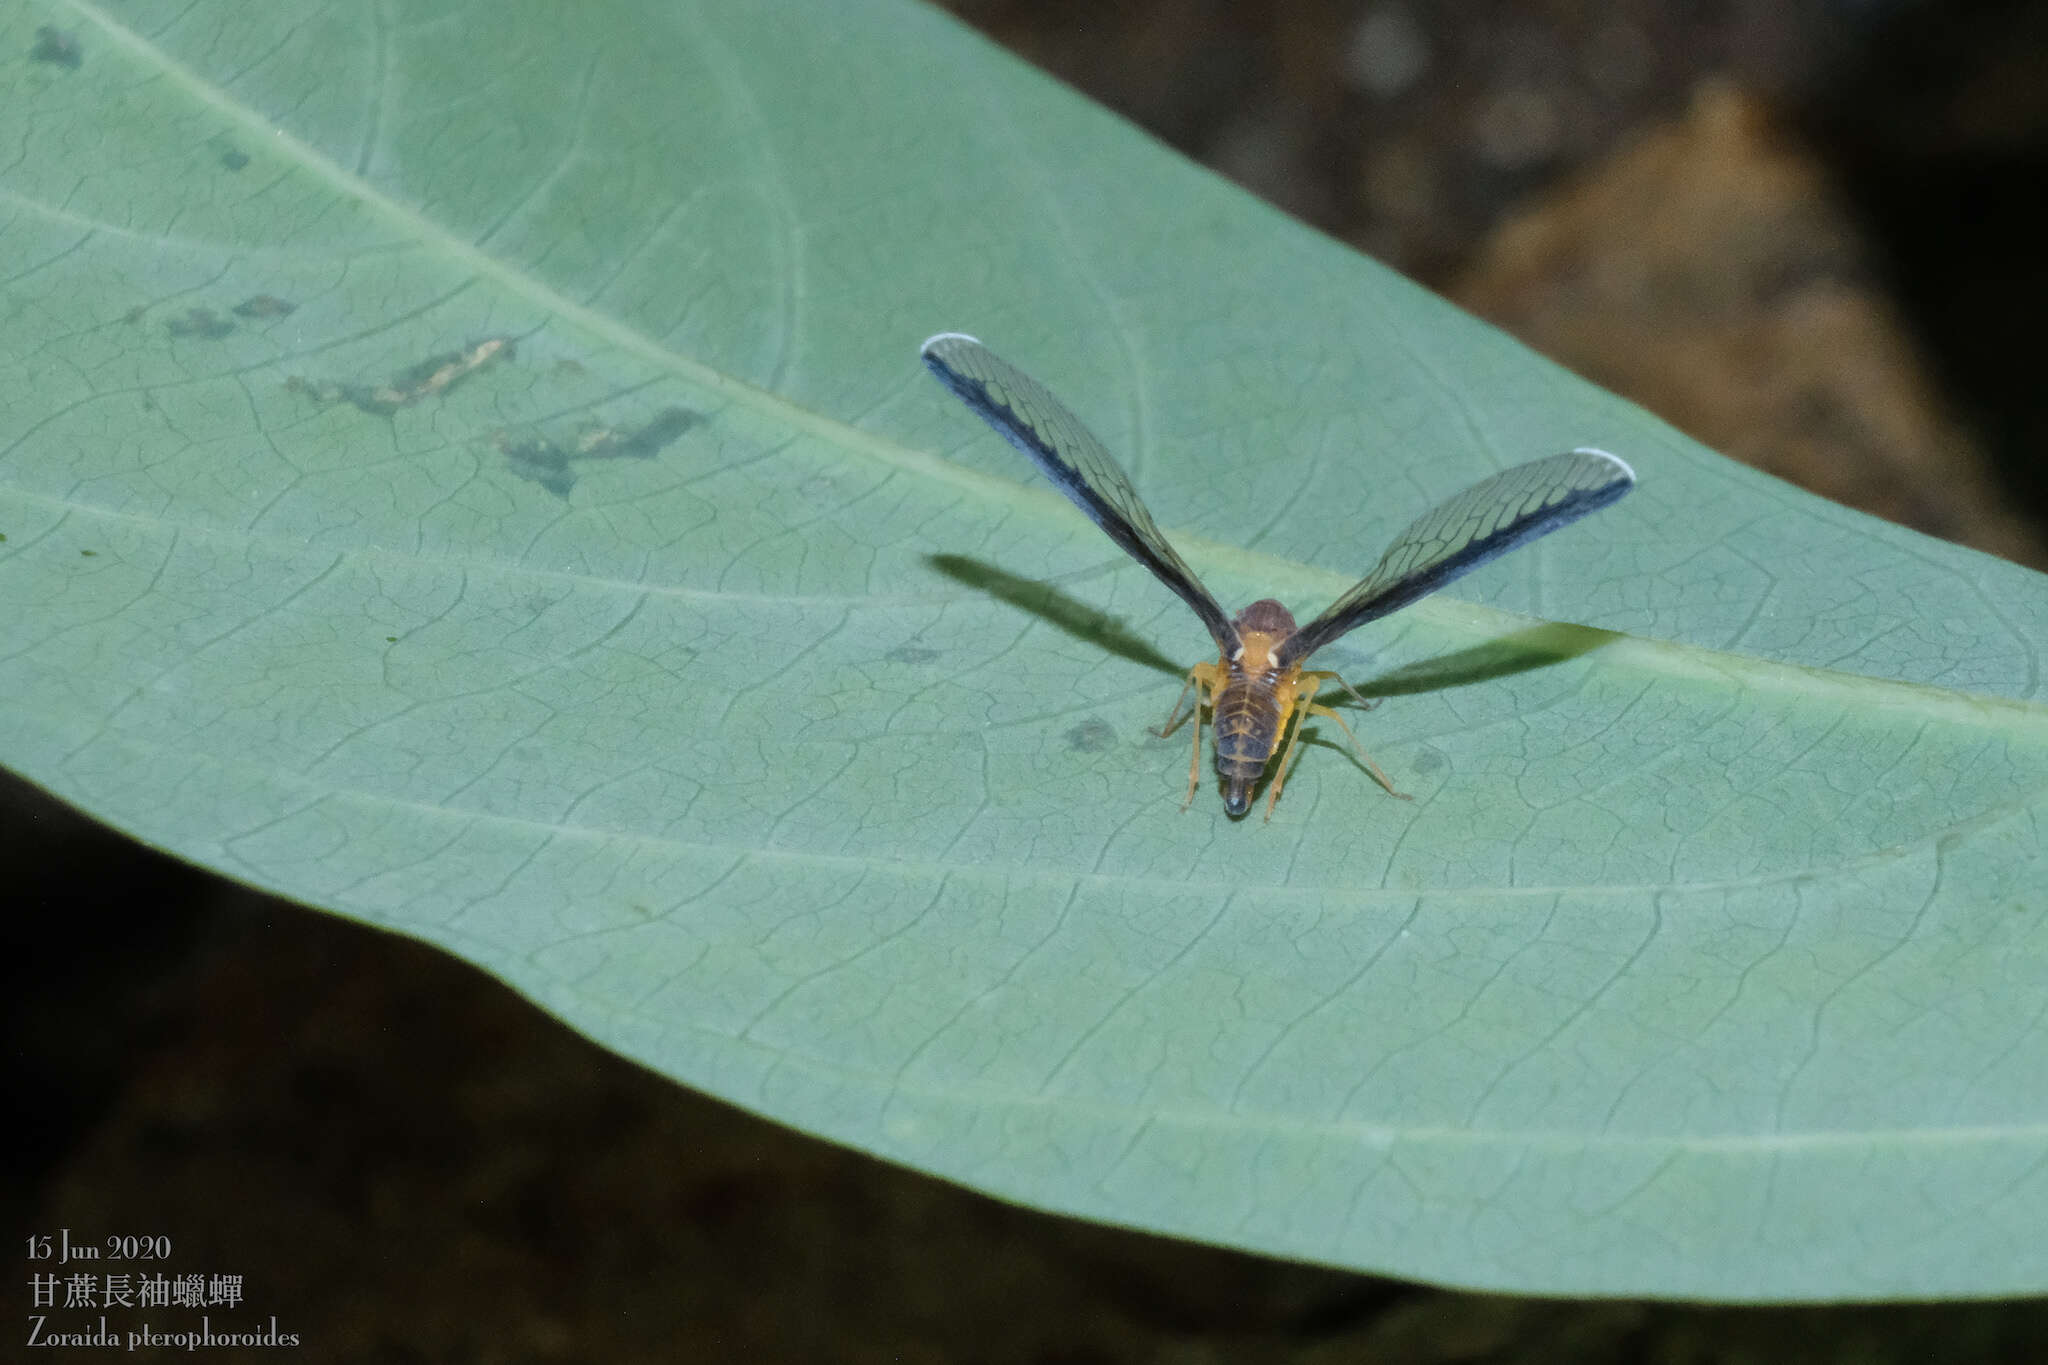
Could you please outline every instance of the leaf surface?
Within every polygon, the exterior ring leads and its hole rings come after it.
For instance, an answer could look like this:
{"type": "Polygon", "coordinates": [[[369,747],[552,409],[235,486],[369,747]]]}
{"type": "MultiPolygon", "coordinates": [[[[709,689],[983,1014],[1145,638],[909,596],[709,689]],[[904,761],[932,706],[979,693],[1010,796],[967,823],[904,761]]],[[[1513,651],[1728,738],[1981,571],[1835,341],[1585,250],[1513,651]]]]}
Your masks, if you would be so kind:
{"type": "Polygon", "coordinates": [[[19,58],[8,101],[0,431],[0,761],[107,822],[223,874],[457,951],[609,1046],[689,1084],[838,1141],[1038,1206],[1272,1253],[1451,1283],[1525,1291],[1786,1299],[2009,1294],[2048,1288],[2048,938],[2043,578],[1823,503],[1713,455],[1367,261],[1245,198],[932,12],[890,0],[296,7],[244,0],[0,3],[0,52],[31,53],[45,24],[76,37],[78,65],[19,58]],[[1390,801],[1337,746],[1307,750],[1271,824],[1227,821],[1212,787],[1180,814],[1187,737],[1149,737],[1206,641],[1194,620],[920,372],[918,342],[969,329],[1036,373],[1111,444],[1192,565],[1229,605],[1276,594],[1305,616],[1351,583],[1414,514],[1492,469],[1583,444],[1623,454],[1643,478],[1634,496],[1319,655],[1383,703],[1356,726],[1413,804],[1390,801]]]}

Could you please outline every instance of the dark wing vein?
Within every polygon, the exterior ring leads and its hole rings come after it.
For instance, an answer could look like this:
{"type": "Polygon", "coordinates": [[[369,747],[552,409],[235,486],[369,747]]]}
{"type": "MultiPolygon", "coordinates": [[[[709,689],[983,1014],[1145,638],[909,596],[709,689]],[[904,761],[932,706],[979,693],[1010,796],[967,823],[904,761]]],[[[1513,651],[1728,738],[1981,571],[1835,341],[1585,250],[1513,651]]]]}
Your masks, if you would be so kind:
{"type": "Polygon", "coordinates": [[[1284,643],[1278,655],[1281,664],[1296,663],[1360,625],[1394,611],[1442,587],[1490,559],[1618,500],[1634,485],[1634,474],[1625,462],[1600,450],[1580,449],[1516,466],[1490,477],[1451,497],[1408,527],[1388,549],[1372,572],[1284,643]]]}
{"type": "Polygon", "coordinates": [[[926,341],[920,354],[932,373],[979,416],[1028,458],[1117,544],[1187,602],[1227,654],[1237,645],[1237,635],[1224,611],[1162,535],[1129,480],[1102,443],[1050,391],[969,336],[945,332],[926,341]]]}

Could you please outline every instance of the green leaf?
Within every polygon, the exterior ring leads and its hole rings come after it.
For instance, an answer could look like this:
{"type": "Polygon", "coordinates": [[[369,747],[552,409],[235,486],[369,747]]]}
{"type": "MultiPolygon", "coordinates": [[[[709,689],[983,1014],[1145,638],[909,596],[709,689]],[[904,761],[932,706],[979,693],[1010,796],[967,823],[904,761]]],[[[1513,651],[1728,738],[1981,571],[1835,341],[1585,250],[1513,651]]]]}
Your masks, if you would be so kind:
{"type": "Polygon", "coordinates": [[[1030,1204],[1273,1253],[1452,1283],[1530,1291],[1786,1299],[2003,1294],[2048,1289],[2048,887],[2042,578],[1827,505],[1716,457],[1348,251],[1255,204],[930,11],[891,1],[453,5],[308,9],[253,0],[8,1],[5,351],[0,370],[0,759],[134,836],[255,885],[447,946],[625,1055],[803,1129],[1030,1204]],[[1390,801],[1338,746],[1309,747],[1271,823],[1226,821],[1210,788],[1181,814],[1188,741],[1148,736],[1206,643],[1190,617],[918,370],[919,340],[970,329],[1048,382],[1124,457],[1162,523],[1220,596],[1320,607],[1432,500],[1505,463],[1591,443],[1636,464],[1637,494],[1321,655],[1385,702],[1357,724],[1413,804],[1390,801]],[[75,39],[76,63],[27,59],[46,24],[75,39]]]}

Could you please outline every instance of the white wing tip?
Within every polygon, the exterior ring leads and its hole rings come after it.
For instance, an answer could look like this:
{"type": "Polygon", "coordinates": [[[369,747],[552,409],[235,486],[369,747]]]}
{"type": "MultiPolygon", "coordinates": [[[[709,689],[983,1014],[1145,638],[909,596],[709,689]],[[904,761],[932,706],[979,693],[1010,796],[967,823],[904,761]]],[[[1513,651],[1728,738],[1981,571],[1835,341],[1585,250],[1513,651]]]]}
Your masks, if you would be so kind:
{"type": "Polygon", "coordinates": [[[1636,481],[1635,471],[1629,463],[1607,451],[1592,447],[1580,447],[1574,449],[1573,454],[1589,455],[1604,458],[1619,468],[1626,479],[1632,483],[1636,481]]]}
{"type": "Polygon", "coordinates": [[[972,343],[978,346],[981,344],[978,338],[962,332],[941,332],[926,339],[920,346],[920,356],[929,355],[934,347],[942,342],[950,340],[960,340],[972,343]]]}

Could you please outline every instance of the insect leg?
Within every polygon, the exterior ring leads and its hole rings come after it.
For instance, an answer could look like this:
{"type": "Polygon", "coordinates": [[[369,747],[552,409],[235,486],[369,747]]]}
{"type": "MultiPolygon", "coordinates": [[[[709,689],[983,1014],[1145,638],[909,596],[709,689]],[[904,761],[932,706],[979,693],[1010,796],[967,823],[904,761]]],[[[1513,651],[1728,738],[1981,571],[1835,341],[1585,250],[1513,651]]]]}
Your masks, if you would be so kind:
{"type": "Polygon", "coordinates": [[[1282,721],[1283,732],[1292,721],[1292,729],[1272,783],[1265,820],[1269,822],[1289,771],[1300,737],[1301,726],[1309,714],[1316,712],[1327,713],[1327,709],[1315,706],[1313,699],[1324,675],[1320,673],[1303,673],[1301,677],[1305,685],[1294,696],[1287,715],[1282,721]]]}
{"type": "Polygon", "coordinates": [[[1334,681],[1350,695],[1359,705],[1362,710],[1371,710],[1379,703],[1366,698],[1336,672],[1332,671],[1317,670],[1304,672],[1301,676],[1334,681]]]}
{"type": "Polygon", "coordinates": [[[1191,667],[1180,699],[1176,700],[1173,717],[1157,733],[1164,739],[1180,722],[1180,701],[1186,698],[1191,687],[1196,692],[1188,713],[1193,719],[1193,746],[1188,790],[1181,809],[1184,813],[1190,806],[1199,788],[1201,749],[1201,711],[1204,705],[1213,706],[1215,691],[1220,685],[1220,672],[1217,666],[1206,661],[1191,667]]]}
{"type": "MultiPolygon", "coordinates": [[[[1187,718],[1181,709],[1190,689],[1197,687],[1198,683],[1195,672],[1191,670],[1170,712],[1168,720],[1152,733],[1161,739],[1166,738],[1187,718]]],[[[1197,692],[1195,706],[1198,726],[1199,722],[1198,712],[1202,703],[1201,694],[1197,692]]]]}
{"type": "Polygon", "coordinates": [[[1344,731],[1352,746],[1355,754],[1373,776],[1391,795],[1404,800],[1413,800],[1412,796],[1395,788],[1391,781],[1364,751],[1342,716],[1332,709],[1314,703],[1311,699],[1307,705],[1307,714],[1335,720],[1344,731]]]}

